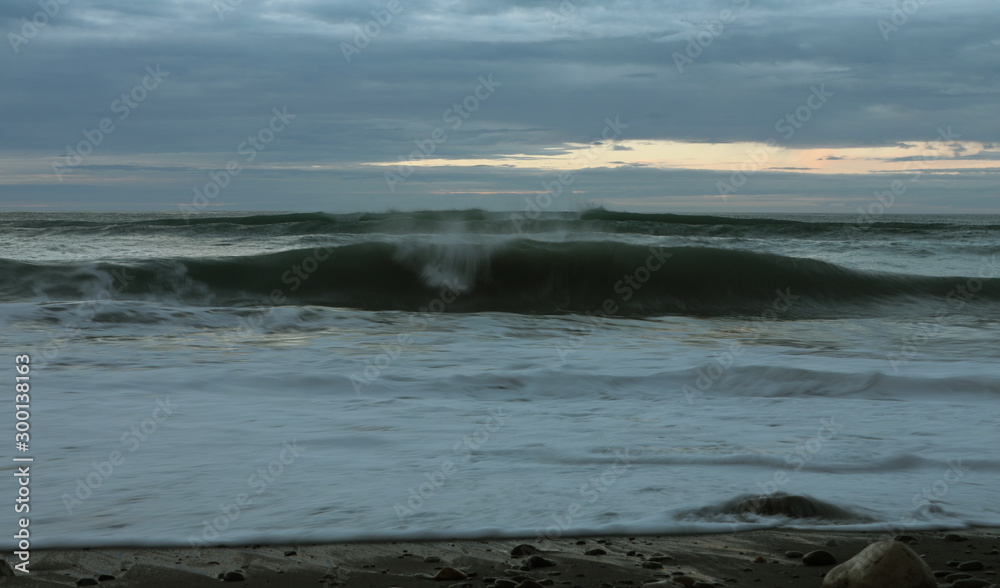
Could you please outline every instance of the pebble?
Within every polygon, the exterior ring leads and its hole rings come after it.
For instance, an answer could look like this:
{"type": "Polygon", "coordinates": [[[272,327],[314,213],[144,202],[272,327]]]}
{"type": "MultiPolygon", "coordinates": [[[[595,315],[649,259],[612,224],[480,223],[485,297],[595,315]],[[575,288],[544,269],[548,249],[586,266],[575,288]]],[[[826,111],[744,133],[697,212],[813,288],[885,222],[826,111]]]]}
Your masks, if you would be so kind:
{"type": "Polygon", "coordinates": [[[985,566],[982,561],[974,560],[970,561],[961,563],[956,567],[960,570],[965,571],[974,571],[983,570],[985,566]]]}
{"type": "Polygon", "coordinates": [[[115,580],[115,576],[107,574],[102,574],[98,576],[98,581],[101,582],[110,581],[115,580]]]}
{"type": "Polygon", "coordinates": [[[944,535],[943,540],[951,542],[962,542],[968,540],[964,536],[957,534],[952,533],[944,535]]]}
{"type": "Polygon", "coordinates": [[[530,569],[535,569],[543,567],[552,567],[557,565],[556,562],[537,555],[532,555],[534,556],[530,556],[526,562],[526,566],[530,569]]]}
{"type": "Polygon", "coordinates": [[[829,552],[820,550],[816,550],[805,554],[802,559],[803,564],[809,566],[818,566],[833,565],[837,563],[836,558],[829,552]]]}
{"type": "Polygon", "coordinates": [[[825,542],[825,546],[832,547],[837,546],[840,544],[834,539],[830,539],[825,542]]]}
{"type": "Polygon", "coordinates": [[[753,563],[758,564],[767,563],[767,559],[762,556],[757,556],[753,561],[753,563]]]}
{"type": "Polygon", "coordinates": [[[673,582],[677,583],[690,588],[694,586],[696,582],[695,579],[687,576],[676,576],[672,578],[673,582]]]}
{"type": "Polygon", "coordinates": [[[526,544],[522,544],[514,547],[511,551],[511,557],[519,557],[534,554],[540,552],[537,548],[531,545],[526,544]]]}
{"type": "Polygon", "coordinates": [[[448,567],[442,567],[433,578],[434,580],[445,581],[464,580],[468,578],[467,574],[454,568],[448,567]]]}
{"type": "Polygon", "coordinates": [[[606,551],[600,548],[594,548],[596,549],[591,549],[584,552],[585,555],[591,556],[595,556],[606,555],[607,553],[606,551]]]}
{"type": "Polygon", "coordinates": [[[422,560],[426,563],[437,563],[441,561],[439,557],[435,556],[428,556],[422,560]]]}
{"type": "Polygon", "coordinates": [[[910,544],[919,544],[916,538],[912,536],[906,535],[898,535],[894,537],[894,540],[910,544]]]}
{"type": "Polygon", "coordinates": [[[653,561],[646,561],[641,564],[641,568],[650,569],[663,569],[663,565],[661,563],[653,561]]]}
{"type": "Polygon", "coordinates": [[[226,582],[240,582],[245,581],[245,577],[242,573],[235,571],[231,571],[225,573],[222,580],[226,582]]]}
{"type": "Polygon", "coordinates": [[[290,551],[284,551],[283,555],[287,557],[297,556],[297,552],[293,550],[288,550],[290,551]]]}

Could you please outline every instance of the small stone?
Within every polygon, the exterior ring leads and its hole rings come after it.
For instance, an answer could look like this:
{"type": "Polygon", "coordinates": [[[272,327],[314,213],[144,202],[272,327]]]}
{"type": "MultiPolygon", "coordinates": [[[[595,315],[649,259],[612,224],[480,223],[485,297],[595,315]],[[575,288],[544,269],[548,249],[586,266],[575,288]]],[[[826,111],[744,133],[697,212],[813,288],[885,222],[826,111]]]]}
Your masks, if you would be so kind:
{"type": "Polygon", "coordinates": [[[245,581],[245,577],[242,573],[235,571],[229,571],[224,574],[222,580],[226,582],[240,582],[245,581]]]}
{"type": "Polygon", "coordinates": [[[511,551],[511,557],[520,557],[534,554],[540,552],[537,548],[531,545],[526,544],[522,544],[514,547],[511,551]]]}
{"type": "Polygon", "coordinates": [[[584,552],[585,555],[592,556],[599,556],[608,554],[604,549],[598,548],[594,548],[596,549],[591,549],[584,552]]]}
{"type": "Polygon", "coordinates": [[[672,579],[674,583],[680,584],[689,588],[693,587],[696,583],[695,579],[688,576],[682,576],[674,576],[672,579]]]}
{"type": "Polygon", "coordinates": [[[468,578],[467,574],[454,568],[448,567],[442,567],[432,579],[439,581],[451,581],[464,580],[468,578]]]}
{"type": "Polygon", "coordinates": [[[794,559],[799,559],[803,557],[805,555],[801,552],[797,551],[788,551],[784,553],[786,557],[794,559]]]}
{"type": "Polygon", "coordinates": [[[556,562],[537,555],[533,555],[528,558],[526,564],[529,569],[534,569],[544,567],[552,567],[557,565],[556,562]]]}
{"type": "Polygon", "coordinates": [[[287,550],[289,551],[284,551],[283,555],[287,557],[292,557],[297,555],[297,552],[294,550],[287,550]]]}
{"type": "Polygon", "coordinates": [[[964,571],[974,571],[983,570],[985,566],[982,561],[974,560],[973,561],[963,562],[957,566],[958,569],[964,571]]]}
{"type": "Polygon", "coordinates": [[[885,540],[870,545],[852,558],[830,570],[823,580],[822,588],[936,588],[937,584],[929,566],[909,547],[905,543],[892,540],[885,540]]]}
{"type": "Polygon", "coordinates": [[[655,561],[646,561],[641,563],[641,567],[647,569],[663,569],[663,565],[660,563],[655,561]]]}
{"type": "Polygon", "coordinates": [[[753,563],[758,564],[767,563],[767,561],[765,557],[761,556],[757,556],[753,561],[753,563]]]}
{"type": "Polygon", "coordinates": [[[828,539],[825,543],[826,546],[830,547],[834,547],[839,545],[838,541],[837,540],[830,538],[832,539],[828,539]]]}
{"type": "Polygon", "coordinates": [[[802,564],[809,566],[818,566],[833,565],[837,563],[836,559],[830,552],[819,550],[806,553],[802,558],[802,564]]]}
{"type": "Polygon", "coordinates": [[[584,540],[578,540],[576,543],[576,545],[585,545],[586,543],[586,541],[584,540]]]}
{"type": "Polygon", "coordinates": [[[952,533],[944,535],[943,540],[950,542],[963,542],[967,540],[964,536],[957,534],[952,533]]]}
{"type": "Polygon", "coordinates": [[[917,544],[918,542],[915,537],[908,535],[896,535],[894,538],[895,541],[911,544],[917,544]]]}
{"type": "Polygon", "coordinates": [[[98,585],[98,581],[93,578],[88,577],[86,578],[81,578],[76,581],[76,586],[94,586],[98,585]]]}
{"type": "Polygon", "coordinates": [[[428,556],[423,559],[424,563],[437,563],[441,561],[440,557],[434,556],[428,556]]]}
{"type": "Polygon", "coordinates": [[[98,581],[101,582],[110,581],[115,580],[115,576],[107,574],[102,574],[98,576],[98,581]]]}

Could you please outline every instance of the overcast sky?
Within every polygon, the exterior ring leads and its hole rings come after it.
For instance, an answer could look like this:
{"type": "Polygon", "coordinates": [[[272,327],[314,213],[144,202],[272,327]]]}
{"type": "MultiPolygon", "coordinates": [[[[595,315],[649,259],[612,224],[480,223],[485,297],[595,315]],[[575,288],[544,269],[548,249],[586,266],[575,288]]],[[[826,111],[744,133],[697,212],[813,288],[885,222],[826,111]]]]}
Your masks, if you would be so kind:
{"type": "Polygon", "coordinates": [[[556,194],[551,210],[599,205],[624,210],[744,212],[748,211],[853,212],[882,198],[891,202],[889,213],[1000,212],[1000,4],[995,0],[817,1],[383,0],[345,2],[312,0],[3,0],[0,11],[0,210],[73,209],[175,209],[184,204],[214,211],[254,209],[336,211],[443,208],[524,209],[525,201],[556,194]]]}

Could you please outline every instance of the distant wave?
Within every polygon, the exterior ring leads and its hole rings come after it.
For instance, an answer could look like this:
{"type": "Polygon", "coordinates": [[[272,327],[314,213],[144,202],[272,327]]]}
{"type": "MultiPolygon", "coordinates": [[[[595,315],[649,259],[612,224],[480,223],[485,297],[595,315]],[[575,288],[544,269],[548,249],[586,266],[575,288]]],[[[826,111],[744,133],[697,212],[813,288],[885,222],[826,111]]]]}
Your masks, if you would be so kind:
{"type": "MultiPolygon", "coordinates": [[[[770,318],[842,316],[860,313],[873,306],[917,304],[923,313],[948,306],[947,297],[956,287],[971,283],[964,277],[936,277],[862,272],[817,260],[735,250],[703,247],[656,248],[606,241],[547,242],[518,239],[499,244],[409,245],[374,241],[319,249],[300,249],[247,257],[153,259],[117,265],[105,262],[47,265],[0,259],[0,300],[64,300],[88,299],[110,289],[114,298],[150,297],[204,305],[307,304],[378,310],[422,310],[454,312],[499,311],[525,313],[572,313],[601,312],[622,316],[680,315],[760,315],[766,311],[777,313],[770,318]]],[[[970,304],[1000,302],[1000,283],[980,280],[970,304]]]]}
{"type": "Polygon", "coordinates": [[[844,236],[861,237],[881,234],[902,235],[938,234],[947,235],[956,231],[1000,231],[1000,224],[968,222],[921,217],[905,220],[894,217],[863,218],[857,215],[817,216],[809,220],[748,216],[728,216],[621,212],[598,209],[576,212],[537,212],[533,214],[471,210],[460,210],[334,214],[316,212],[275,214],[167,216],[161,215],[86,215],[68,218],[31,217],[1,220],[0,224],[7,227],[107,234],[128,234],[146,230],[176,234],[233,233],[263,233],[268,235],[395,234],[429,234],[459,232],[512,235],[553,231],[693,236],[733,236],[749,238],[763,238],[776,235],[807,238],[844,236]]]}

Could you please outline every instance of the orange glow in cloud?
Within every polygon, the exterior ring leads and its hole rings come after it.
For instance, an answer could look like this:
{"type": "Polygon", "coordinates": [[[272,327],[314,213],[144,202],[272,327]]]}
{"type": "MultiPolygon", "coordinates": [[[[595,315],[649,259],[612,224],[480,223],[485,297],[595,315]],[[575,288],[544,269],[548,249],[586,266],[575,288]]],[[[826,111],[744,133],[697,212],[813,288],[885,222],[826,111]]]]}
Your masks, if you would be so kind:
{"type": "MultiPolygon", "coordinates": [[[[756,171],[790,171],[827,174],[858,174],[902,171],[989,168],[1000,171],[1000,160],[980,159],[956,159],[956,155],[968,156],[990,151],[980,142],[955,142],[946,144],[933,142],[913,142],[881,147],[819,148],[788,148],[777,145],[770,147],[762,143],[745,142],[729,143],[689,143],[670,141],[625,140],[615,143],[618,149],[612,149],[611,144],[593,145],[570,144],[565,146],[567,152],[551,155],[512,154],[480,159],[427,159],[408,162],[415,167],[461,167],[484,166],[550,170],[573,170],[596,167],[637,166],[664,169],[699,169],[725,171],[752,169],[756,171]],[[916,158],[911,161],[899,161],[900,158],[916,158]]],[[[368,165],[392,168],[401,164],[397,162],[373,162],[368,165]]]]}

